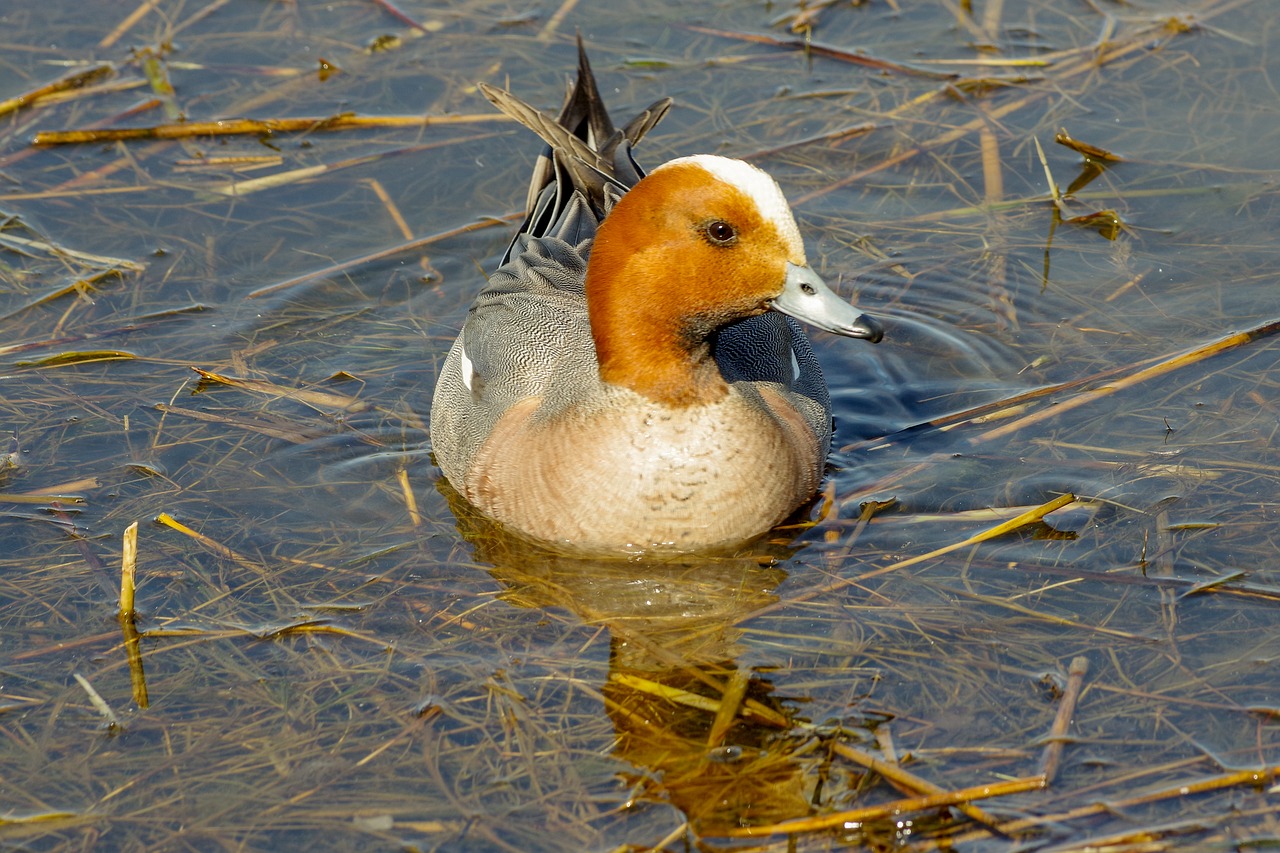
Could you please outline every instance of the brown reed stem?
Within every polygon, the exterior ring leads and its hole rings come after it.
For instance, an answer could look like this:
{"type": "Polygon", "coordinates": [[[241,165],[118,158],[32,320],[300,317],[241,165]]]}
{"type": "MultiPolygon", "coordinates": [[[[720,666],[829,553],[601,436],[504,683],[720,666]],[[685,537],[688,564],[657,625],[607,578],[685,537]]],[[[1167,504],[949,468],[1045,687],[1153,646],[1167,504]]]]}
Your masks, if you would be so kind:
{"type": "Polygon", "coordinates": [[[1082,689],[1084,677],[1088,670],[1088,659],[1082,655],[1072,659],[1068,671],[1068,680],[1058,708],[1057,714],[1053,722],[1041,763],[1041,774],[1045,779],[1047,785],[1052,783],[1058,770],[1062,754],[1067,738],[1067,730],[1075,713],[1076,706],[1082,689]]]}

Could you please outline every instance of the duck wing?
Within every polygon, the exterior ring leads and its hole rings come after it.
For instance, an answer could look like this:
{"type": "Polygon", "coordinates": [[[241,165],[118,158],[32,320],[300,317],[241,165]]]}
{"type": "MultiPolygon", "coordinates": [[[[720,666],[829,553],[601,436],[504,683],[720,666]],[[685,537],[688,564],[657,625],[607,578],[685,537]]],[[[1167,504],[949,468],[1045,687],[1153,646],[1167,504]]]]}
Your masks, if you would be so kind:
{"type": "Polygon", "coordinates": [[[644,172],[632,156],[632,148],[663,118],[672,103],[669,98],[660,99],[636,116],[620,130],[614,127],[600,94],[580,36],[578,40],[579,61],[577,78],[570,88],[558,116],[539,110],[506,90],[480,82],[481,93],[500,110],[538,135],[549,146],[536,163],[529,188],[526,219],[516,236],[545,237],[561,229],[565,213],[572,211],[570,201],[576,193],[586,200],[597,221],[605,215],[614,201],[642,179],[644,172]]]}

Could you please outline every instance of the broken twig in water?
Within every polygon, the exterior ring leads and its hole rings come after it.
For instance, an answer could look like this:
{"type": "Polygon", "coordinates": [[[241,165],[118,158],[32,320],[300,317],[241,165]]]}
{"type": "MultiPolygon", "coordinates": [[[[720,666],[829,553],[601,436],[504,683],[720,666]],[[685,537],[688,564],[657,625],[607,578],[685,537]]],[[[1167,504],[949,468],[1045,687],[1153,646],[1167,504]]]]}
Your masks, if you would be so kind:
{"type": "Polygon", "coordinates": [[[1088,670],[1088,659],[1083,656],[1074,657],[1069,666],[1067,683],[1059,704],[1058,710],[1050,732],[1041,765],[1041,775],[1045,777],[1046,784],[1052,784],[1057,772],[1067,737],[1066,733],[1074,716],[1077,704],[1083,685],[1083,680],[1088,670]]]}
{"type": "Polygon", "coordinates": [[[430,126],[467,124],[509,120],[505,116],[485,114],[433,116],[360,116],[344,112],[335,116],[255,120],[246,118],[164,124],[138,128],[110,128],[58,131],[38,131],[32,142],[40,146],[97,143],[115,141],[183,139],[200,136],[255,135],[359,129],[421,128],[430,126]]]}

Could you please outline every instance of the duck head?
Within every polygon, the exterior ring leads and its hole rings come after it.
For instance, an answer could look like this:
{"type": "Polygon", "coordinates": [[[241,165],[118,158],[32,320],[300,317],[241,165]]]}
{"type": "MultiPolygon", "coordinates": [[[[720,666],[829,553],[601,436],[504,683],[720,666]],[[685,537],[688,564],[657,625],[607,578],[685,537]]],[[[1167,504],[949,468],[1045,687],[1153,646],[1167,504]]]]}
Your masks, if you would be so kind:
{"type": "Polygon", "coordinates": [[[676,406],[711,403],[729,391],[711,354],[711,338],[717,328],[773,309],[830,332],[877,342],[883,337],[880,325],[838,297],[808,265],[798,227],[779,186],[763,171],[742,161],[707,154],[669,161],[651,172],[622,197],[599,226],[587,265],[586,294],[602,381],[630,388],[653,400],[676,406]]]}

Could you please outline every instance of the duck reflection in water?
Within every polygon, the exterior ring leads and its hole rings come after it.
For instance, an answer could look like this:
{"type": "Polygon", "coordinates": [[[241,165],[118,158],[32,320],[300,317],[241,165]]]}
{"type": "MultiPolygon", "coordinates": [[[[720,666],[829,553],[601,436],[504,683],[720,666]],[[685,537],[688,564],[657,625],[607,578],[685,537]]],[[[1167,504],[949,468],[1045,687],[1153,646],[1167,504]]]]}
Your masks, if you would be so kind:
{"type": "Polygon", "coordinates": [[[641,798],[676,805],[699,834],[710,835],[731,827],[772,823],[809,814],[812,786],[792,752],[809,738],[796,734],[787,697],[777,695],[768,680],[736,663],[742,631],[737,625],[777,600],[774,590],[787,575],[777,564],[794,550],[790,545],[762,539],[727,553],[652,560],[596,560],[557,552],[508,532],[476,511],[442,479],[437,486],[450,502],[462,534],[475,546],[475,559],[492,565],[491,574],[507,588],[501,598],[523,608],[566,608],[588,624],[602,626],[610,632],[609,676],[600,689],[616,734],[615,755],[643,771],[638,783],[641,798]]]}

